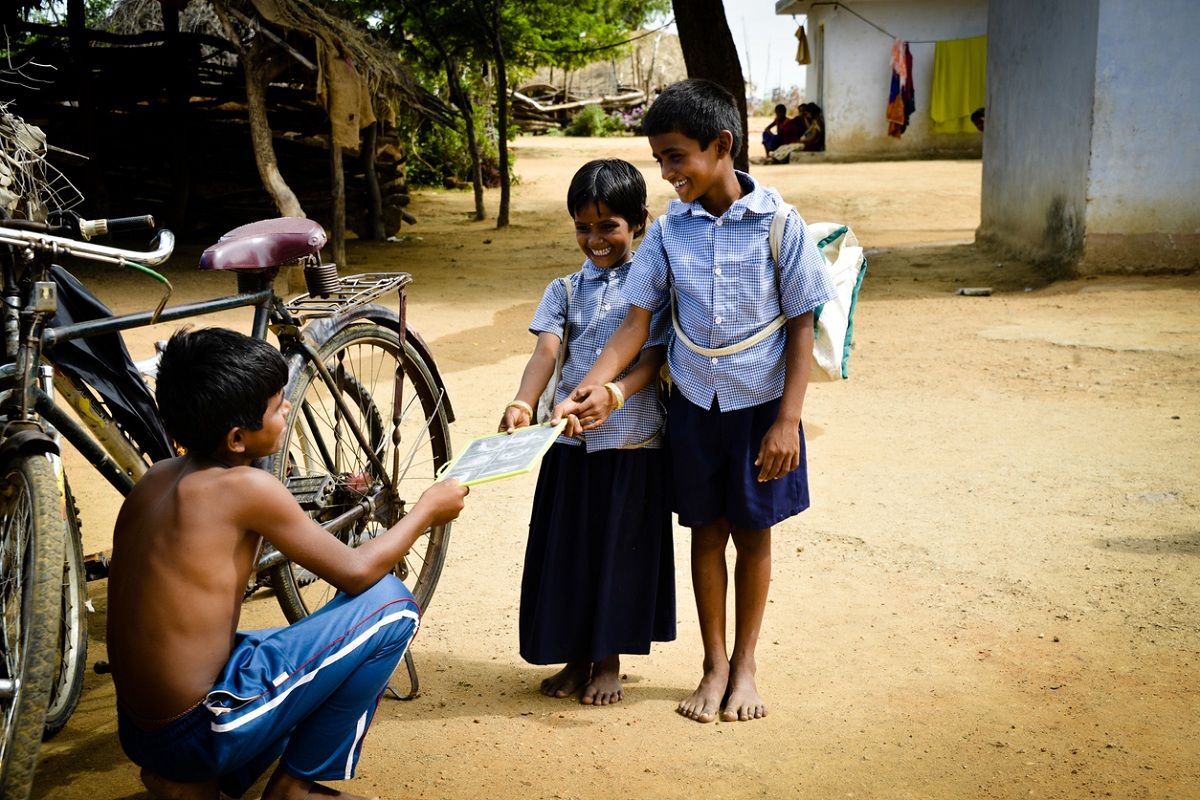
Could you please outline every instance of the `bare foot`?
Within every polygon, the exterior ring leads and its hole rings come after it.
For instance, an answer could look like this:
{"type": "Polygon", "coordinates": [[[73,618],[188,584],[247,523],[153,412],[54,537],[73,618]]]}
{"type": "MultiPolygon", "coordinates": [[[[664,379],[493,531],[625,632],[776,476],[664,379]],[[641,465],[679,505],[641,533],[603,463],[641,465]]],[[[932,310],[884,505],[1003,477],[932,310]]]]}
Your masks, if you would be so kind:
{"type": "Polygon", "coordinates": [[[540,685],[540,692],[547,696],[559,698],[571,697],[578,693],[590,677],[591,664],[588,660],[580,662],[569,662],[561,670],[550,677],[543,680],[540,685]]]}
{"type": "MultiPolygon", "coordinates": [[[[341,791],[303,778],[299,778],[288,773],[280,765],[269,779],[262,796],[263,800],[316,800],[320,799],[353,800],[370,800],[364,796],[341,791]]],[[[371,800],[380,800],[377,796],[371,800]]]]}
{"type": "Polygon", "coordinates": [[[219,796],[218,781],[214,779],[203,783],[181,783],[169,780],[144,768],[139,772],[143,784],[153,797],[157,800],[216,800],[219,796]]]}
{"type": "Polygon", "coordinates": [[[591,680],[584,689],[580,700],[581,704],[596,705],[606,705],[620,702],[623,698],[623,691],[620,679],[620,660],[619,655],[614,655],[593,664],[591,680]]]}
{"type": "Polygon", "coordinates": [[[766,706],[756,687],[754,665],[732,665],[727,696],[721,714],[722,721],[745,721],[763,718],[768,714],[766,706]]]}
{"type": "Polygon", "coordinates": [[[720,710],[723,697],[725,696],[729,673],[727,664],[723,663],[715,667],[706,667],[705,672],[696,690],[677,705],[677,713],[701,723],[709,723],[715,721],[720,710]]]}

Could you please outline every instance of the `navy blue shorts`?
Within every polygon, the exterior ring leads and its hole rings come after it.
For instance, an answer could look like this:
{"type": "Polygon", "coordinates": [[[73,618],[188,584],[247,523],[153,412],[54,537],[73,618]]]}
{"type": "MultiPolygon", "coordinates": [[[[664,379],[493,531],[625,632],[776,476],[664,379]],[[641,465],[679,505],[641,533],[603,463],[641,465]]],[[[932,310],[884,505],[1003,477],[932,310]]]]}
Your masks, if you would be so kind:
{"type": "Polygon", "coordinates": [[[725,518],[736,528],[743,530],[764,529],[801,512],[809,506],[805,446],[802,425],[800,431],[800,457],[797,469],[778,479],[761,483],[756,479],[760,468],[754,465],[762,439],[777,417],[780,399],[747,408],[725,412],[720,411],[715,401],[712,409],[706,410],[690,402],[676,389],[671,394],[667,418],[669,447],[673,472],[674,504],[681,526],[696,528],[725,518]]]}
{"type": "Polygon", "coordinates": [[[341,593],[316,613],[285,628],[239,632],[230,658],[217,682],[198,705],[163,727],[144,731],[118,706],[118,729],[121,745],[131,761],[169,780],[194,783],[218,777],[223,793],[239,798],[277,758],[289,775],[314,780],[344,780],[353,777],[364,739],[389,678],[417,630],[419,617],[413,596],[399,579],[389,575],[361,594],[352,597],[341,593]]]}

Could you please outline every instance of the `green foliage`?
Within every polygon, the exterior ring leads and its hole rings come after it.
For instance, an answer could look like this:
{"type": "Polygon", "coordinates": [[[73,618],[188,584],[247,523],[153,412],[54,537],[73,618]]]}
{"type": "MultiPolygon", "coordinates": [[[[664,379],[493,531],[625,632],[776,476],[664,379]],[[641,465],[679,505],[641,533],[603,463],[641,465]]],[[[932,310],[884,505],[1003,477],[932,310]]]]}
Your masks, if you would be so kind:
{"type": "Polygon", "coordinates": [[[618,135],[625,132],[626,128],[618,117],[606,113],[600,105],[589,105],[578,111],[563,130],[564,134],[568,136],[587,137],[600,137],[618,135]]]}

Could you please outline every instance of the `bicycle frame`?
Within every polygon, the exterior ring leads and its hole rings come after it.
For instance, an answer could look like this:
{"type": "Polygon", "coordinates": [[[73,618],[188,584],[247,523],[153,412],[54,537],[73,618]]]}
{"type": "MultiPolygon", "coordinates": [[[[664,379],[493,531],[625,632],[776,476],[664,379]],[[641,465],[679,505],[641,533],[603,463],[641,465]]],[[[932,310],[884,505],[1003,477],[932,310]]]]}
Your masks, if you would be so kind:
{"type": "MultiPolygon", "coordinates": [[[[49,267],[56,254],[70,254],[121,266],[137,263],[159,264],[168,258],[174,243],[170,232],[162,231],[159,247],[148,253],[118,250],[59,237],[0,227],[0,244],[16,245],[38,273],[26,306],[13,303],[15,280],[6,274],[4,313],[7,351],[12,362],[0,366],[0,396],[0,408],[6,407],[15,412],[7,424],[41,430],[52,438],[62,436],[119,492],[126,495],[149,466],[145,458],[94,398],[86,384],[54,368],[52,382],[41,375],[56,346],[67,341],[145,327],[162,322],[190,319],[239,308],[254,307],[250,336],[265,340],[269,329],[275,332],[284,356],[294,352],[316,369],[322,380],[333,391],[337,383],[301,330],[301,321],[291,313],[272,287],[279,267],[238,274],[238,293],[218,298],[144,312],[138,312],[56,326],[46,324],[57,308],[55,285],[47,280],[49,267]],[[65,411],[54,399],[56,390],[76,413],[82,424],[65,411]]],[[[344,529],[377,510],[396,490],[389,485],[375,497],[365,498],[323,526],[333,534],[344,529]]],[[[371,460],[377,475],[389,475],[340,392],[330,391],[355,438],[371,460]]],[[[398,331],[403,341],[407,329],[403,288],[408,279],[394,281],[400,295],[398,331]]],[[[403,370],[397,370],[394,403],[398,415],[403,393],[403,370]]],[[[261,559],[256,569],[263,570],[284,558],[273,550],[261,559]]],[[[328,311],[320,307],[306,318],[328,316],[328,311]]]]}

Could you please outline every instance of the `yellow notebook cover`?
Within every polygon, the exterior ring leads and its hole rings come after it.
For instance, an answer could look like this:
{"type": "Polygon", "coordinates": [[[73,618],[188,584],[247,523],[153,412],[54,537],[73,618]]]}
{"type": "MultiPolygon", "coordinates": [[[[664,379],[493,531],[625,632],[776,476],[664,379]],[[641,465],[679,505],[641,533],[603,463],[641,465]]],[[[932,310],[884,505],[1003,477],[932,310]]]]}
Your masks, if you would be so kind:
{"type": "Polygon", "coordinates": [[[521,474],[531,471],[566,426],[566,419],[553,426],[548,423],[520,428],[511,433],[500,433],[474,439],[438,473],[439,479],[456,478],[463,486],[471,486],[521,474]]]}

